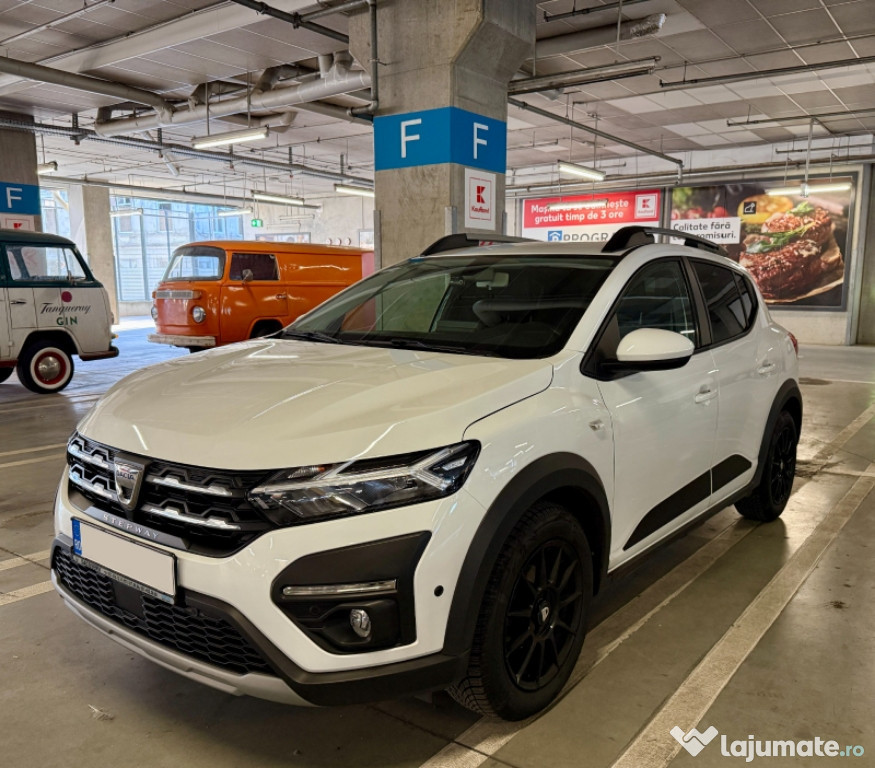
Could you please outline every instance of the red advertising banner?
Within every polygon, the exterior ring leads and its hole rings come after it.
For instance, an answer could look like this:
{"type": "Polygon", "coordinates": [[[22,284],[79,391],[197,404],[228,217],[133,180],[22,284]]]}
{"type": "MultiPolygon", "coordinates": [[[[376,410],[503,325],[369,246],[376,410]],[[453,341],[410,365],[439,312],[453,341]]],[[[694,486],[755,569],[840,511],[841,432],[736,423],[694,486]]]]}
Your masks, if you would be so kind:
{"type": "Polygon", "coordinates": [[[617,192],[598,192],[594,194],[568,195],[527,200],[523,201],[523,214],[522,235],[552,241],[596,241],[605,240],[618,228],[631,224],[659,225],[662,193],[655,189],[617,192]],[[565,208],[561,210],[550,210],[551,205],[561,203],[564,207],[577,203],[590,203],[594,200],[607,202],[601,207],[565,208]]]}

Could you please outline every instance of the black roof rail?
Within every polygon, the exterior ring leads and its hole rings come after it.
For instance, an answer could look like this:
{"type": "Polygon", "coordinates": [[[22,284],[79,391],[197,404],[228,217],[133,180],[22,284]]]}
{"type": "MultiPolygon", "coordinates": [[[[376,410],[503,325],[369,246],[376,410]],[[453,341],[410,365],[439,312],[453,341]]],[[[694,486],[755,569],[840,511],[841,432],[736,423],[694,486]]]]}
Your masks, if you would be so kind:
{"type": "Polygon", "coordinates": [[[656,242],[655,235],[663,235],[681,239],[684,246],[696,248],[710,252],[718,255],[727,256],[727,251],[721,246],[711,241],[693,234],[674,229],[633,225],[623,227],[614,233],[602,248],[602,252],[614,252],[623,250],[627,248],[656,242]]]}
{"type": "Polygon", "coordinates": [[[457,233],[442,237],[423,250],[421,256],[427,256],[446,251],[471,247],[479,247],[505,243],[528,242],[536,242],[530,238],[526,238],[504,235],[478,235],[467,233],[457,233]]]}

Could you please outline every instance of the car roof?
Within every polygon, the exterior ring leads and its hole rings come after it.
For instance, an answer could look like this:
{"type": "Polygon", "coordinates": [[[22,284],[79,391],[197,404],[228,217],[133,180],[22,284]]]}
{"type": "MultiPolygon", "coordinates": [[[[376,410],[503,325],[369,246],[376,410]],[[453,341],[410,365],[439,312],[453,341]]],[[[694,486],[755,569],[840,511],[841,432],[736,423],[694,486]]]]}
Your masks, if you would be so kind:
{"type": "Polygon", "coordinates": [[[54,245],[72,246],[75,247],[75,243],[67,238],[52,234],[40,232],[34,232],[22,230],[0,229],[0,242],[9,244],[54,245]]]}

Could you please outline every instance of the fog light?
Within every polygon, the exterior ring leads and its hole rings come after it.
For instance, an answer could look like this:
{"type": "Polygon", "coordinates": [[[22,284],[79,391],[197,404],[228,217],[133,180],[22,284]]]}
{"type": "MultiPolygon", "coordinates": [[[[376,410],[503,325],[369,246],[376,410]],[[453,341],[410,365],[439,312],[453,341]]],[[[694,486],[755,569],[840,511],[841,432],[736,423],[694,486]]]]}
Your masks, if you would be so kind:
{"type": "Polygon", "coordinates": [[[158,318],[158,312],[157,308],[158,307],[153,304],[150,311],[152,316],[153,320],[157,322],[158,318]]]}
{"type": "Polygon", "coordinates": [[[201,323],[205,319],[206,313],[205,309],[200,306],[195,306],[192,310],[192,317],[196,323],[201,323]]]}
{"type": "Polygon", "coordinates": [[[366,639],[370,637],[371,633],[371,622],[369,614],[363,609],[356,608],[350,611],[350,624],[354,632],[360,637],[366,639]]]}

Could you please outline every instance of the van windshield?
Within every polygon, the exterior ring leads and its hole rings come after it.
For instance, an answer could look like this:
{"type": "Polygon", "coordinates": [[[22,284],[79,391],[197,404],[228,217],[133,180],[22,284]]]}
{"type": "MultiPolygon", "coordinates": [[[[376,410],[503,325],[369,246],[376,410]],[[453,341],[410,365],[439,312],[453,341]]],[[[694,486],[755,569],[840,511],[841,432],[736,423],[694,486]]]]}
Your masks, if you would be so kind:
{"type": "Polygon", "coordinates": [[[289,338],[369,346],[383,346],[515,358],[537,358],[550,356],[561,350],[615,263],[613,259],[590,256],[479,255],[469,256],[419,257],[383,270],[340,293],[288,327],[282,335],[289,338]]]}
{"type": "Polygon", "coordinates": [[[209,246],[184,246],[176,249],[163,277],[163,281],[193,281],[216,280],[222,277],[224,269],[225,253],[222,249],[209,246]]]}

